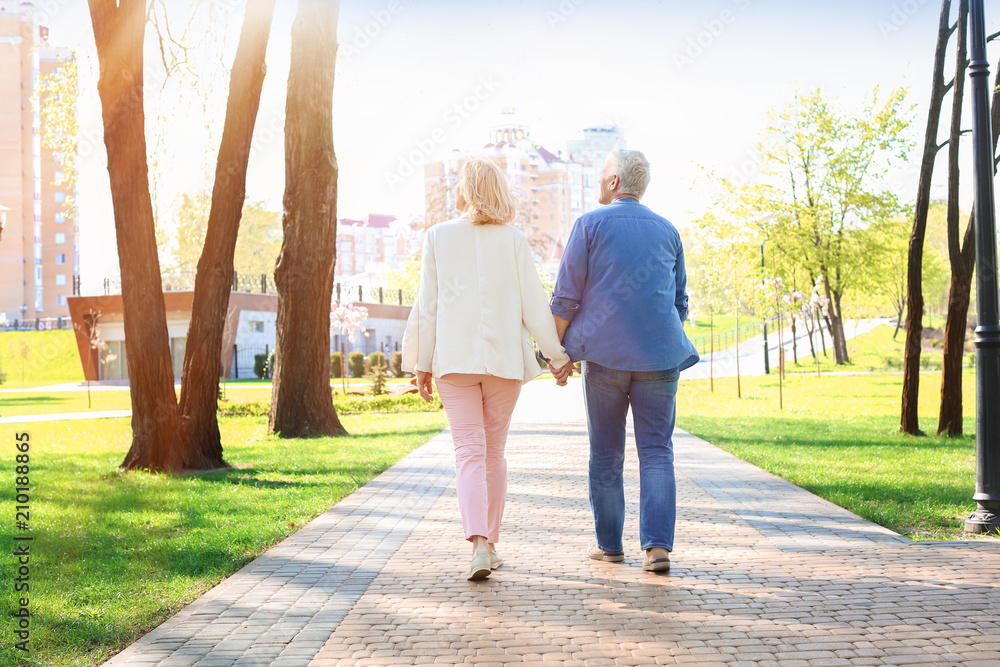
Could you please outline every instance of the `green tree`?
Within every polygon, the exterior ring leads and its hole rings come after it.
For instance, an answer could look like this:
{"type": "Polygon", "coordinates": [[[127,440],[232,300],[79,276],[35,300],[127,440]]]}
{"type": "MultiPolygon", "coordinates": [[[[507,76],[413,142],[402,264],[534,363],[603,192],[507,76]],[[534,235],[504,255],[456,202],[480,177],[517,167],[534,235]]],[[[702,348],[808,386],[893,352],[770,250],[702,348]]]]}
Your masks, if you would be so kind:
{"type": "MultiPolygon", "coordinates": [[[[164,260],[164,278],[174,288],[190,288],[193,284],[193,275],[204,245],[212,197],[208,190],[192,195],[182,194],[176,203],[171,225],[158,225],[157,236],[160,255],[164,260]]],[[[243,207],[234,255],[234,269],[238,274],[251,275],[267,274],[272,271],[281,246],[282,234],[280,213],[268,210],[264,202],[245,202],[243,207]]]]}
{"type": "Polygon", "coordinates": [[[828,303],[828,320],[837,364],[849,362],[843,325],[843,299],[847,293],[869,294],[873,286],[885,280],[885,260],[895,231],[889,222],[906,210],[885,180],[891,166],[905,158],[911,142],[905,136],[910,110],[904,103],[905,89],[898,88],[881,100],[877,88],[863,108],[853,114],[838,110],[817,91],[795,95],[789,104],[771,111],[759,145],[760,177],[741,186],[721,179],[722,194],[711,207],[719,238],[739,238],[744,245],[766,245],[768,274],[782,277],[787,284],[813,284],[820,276],[828,303]]]}
{"type": "Polygon", "coordinates": [[[65,197],[62,207],[68,218],[72,217],[75,210],[75,188],[77,176],[77,162],[79,127],[77,104],[79,95],[78,80],[78,67],[75,58],[67,61],[41,80],[38,99],[34,101],[42,116],[41,135],[42,144],[53,152],[60,164],[53,185],[64,186],[65,197]]]}

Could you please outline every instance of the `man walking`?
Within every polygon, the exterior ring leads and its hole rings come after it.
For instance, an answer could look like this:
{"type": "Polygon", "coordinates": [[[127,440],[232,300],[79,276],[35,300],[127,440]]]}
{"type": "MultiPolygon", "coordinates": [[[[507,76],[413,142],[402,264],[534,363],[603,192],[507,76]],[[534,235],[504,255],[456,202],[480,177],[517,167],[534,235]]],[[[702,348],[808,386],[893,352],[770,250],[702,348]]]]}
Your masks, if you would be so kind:
{"type": "MultiPolygon", "coordinates": [[[[596,539],[587,553],[591,559],[618,562],[625,560],[622,540],[625,510],[623,470],[627,412],[632,409],[640,471],[640,542],[645,554],[643,570],[664,571],[670,567],[676,517],[676,487],[673,462],[672,438],[675,422],[675,401],[680,371],[697,363],[699,356],[682,328],[688,312],[683,246],[675,226],[640,203],[650,179],[649,163],[640,151],[615,149],[610,155],[600,180],[600,209],[582,215],[574,225],[564,253],[550,306],[566,351],[574,361],[583,361],[584,393],[590,442],[589,495],[594,516],[596,539]]],[[[560,378],[570,373],[572,368],[551,369],[560,378]]]]}

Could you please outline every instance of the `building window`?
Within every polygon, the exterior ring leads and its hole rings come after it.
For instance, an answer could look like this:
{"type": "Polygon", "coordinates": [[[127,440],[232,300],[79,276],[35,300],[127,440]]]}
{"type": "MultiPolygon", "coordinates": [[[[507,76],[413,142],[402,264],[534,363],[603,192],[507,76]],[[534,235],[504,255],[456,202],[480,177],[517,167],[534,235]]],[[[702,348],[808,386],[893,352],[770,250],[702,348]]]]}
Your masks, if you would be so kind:
{"type": "Polygon", "coordinates": [[[67,299],[66,295],[58,295],[57,298],[57,305],[60,306],[66,306],[67,304],[67,299]]]}
{"type": "Polygon", "coordinates": [[[55,279],[57,286],[62,286],[66,285],[66,274],[56,274],[55,279]]]}
{"type": "Polygon", "coordinates": [[[62,253],[58,253],[57,255],[56,253],[56,262],[54,262],[58,265],[65,265],[66,263],[66,254],[62,253]]]}
{"type": "Polygon", "coordinates": [[[55,222],[60,224],[65,222],[65,213],[61,212],[57,212],[55,215],[55,222]]]}
{"type": "Polygon", "coordinates": [[[262,321],[250,320],[248,323],[250,332],[264,332],[264,322],[262,321]]]}
{"type": "Polygon", "coordinates": [[[65,193],[61,191],[57,191],[54,195],[54,199],[56,203],[63,203],[65,200],[65,193]]]}
{"type": "Polygon", "coordinates": [[[66,242],[65,233],[56,233],[55,236],[55,243],[58,244],[63,244],[66,242]]]}

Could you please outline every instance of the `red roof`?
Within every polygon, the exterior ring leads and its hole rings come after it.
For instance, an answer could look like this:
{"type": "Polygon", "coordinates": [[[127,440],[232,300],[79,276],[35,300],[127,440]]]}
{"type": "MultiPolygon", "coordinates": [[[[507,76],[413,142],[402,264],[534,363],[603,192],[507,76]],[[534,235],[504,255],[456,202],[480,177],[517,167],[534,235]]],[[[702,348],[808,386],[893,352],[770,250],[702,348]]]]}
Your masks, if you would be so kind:
{"type": "Polygon", "coordinates": [[[562,162],[563,160],[559,157],[543,148],[542,146],[536,145],[535,147],[538,152],[546,162],[562,162]]]}

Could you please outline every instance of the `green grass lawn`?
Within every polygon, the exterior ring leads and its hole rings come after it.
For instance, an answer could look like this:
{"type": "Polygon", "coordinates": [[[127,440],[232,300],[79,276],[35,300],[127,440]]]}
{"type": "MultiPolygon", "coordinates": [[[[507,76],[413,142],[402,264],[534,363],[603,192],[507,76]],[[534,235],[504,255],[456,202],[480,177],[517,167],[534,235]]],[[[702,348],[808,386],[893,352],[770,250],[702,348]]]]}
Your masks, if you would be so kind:
{"type": "Polygon", "coordinates": [[[23,372],[23,386],[30,387],[69,382],[82,382],[84,378],[74,332],[68,329],[60,330],[18,332],[16,331],[0,332],[0,368],[6,375],[6,381],[2,384],[2,388],[18,388],[22,386],[22,370],[23,372]],[[22,358],[21,351],[21,340],[27,344],[27,356],[22,358]]]}
{"type": "MultiPolygon", "coordinates": [[[[902,376],[898,374],[844,375],[787,375],[785,382],[783,411],[778,406],[778,377],[742,378],[743,398],[737,399],[735,378],[715,379],[715,392],[710,394],[708,380],[683,381],[678,397],[678,426],[748,461],[868,519],[914,539],[962,539],[963,517],[974,509],[975,442],[973,437],[912,437],[898,432],[902,376]]],[[[936,376],[922,376],[920,398],[921,427],[930,434],[936,431],[940,379],[936,376]]],[[[967,434],[974,433],[974,373],[964,373],[964,429],[967,434]]]]}
{"type": "MultiPolygon", "coordinates": [[[[827,356],[823,356],[818,334],[814,337],[819,359],[820,373],[830,371],[902,371],[905,329],[901,329],[894,340],[893,335],[896,326],[880,325],[868,333],[848,339],[847,344],[850,363],[838,366],[834,362],[833,349],[828,349],[827,356]]],[[[816,373],[816,364],[812,357],[808,340],[798,341],[798,366],[794,362],[792,352],[786,354],[786,373],[816,373]]],[[[926,370],[940,370],[942,362],[942,351],[938,349],[924,351],[921,356],[921,367],[926,370]]],[[[851,335],[851,326],[847,325],[845,334],[851,335]]]]}
{"type": "MultiPolygon", "coordinates": [[[[706,315],[696,317],[696,324],[692,325],[690,318],[683,323],[685,331],[689,337],[696,337],[707,336],[712,333],[719,334],[736,328],[736,320],[735,316],[729,315],[716,315],[712,318],[706,315]]],[[[755,321],[755,318],[745,315],[740,317],[739,323],[741,327],[750,324],[755,321]]]]}
{"type": "MultiPolygon", "coordinates": [[[[350,437],[284,441],[267,434],[265,417],[227,417],[220,420],[226,461],[235,468],[227,472],[190,476],[156,475],[118,470],[130,442],[128,419],[88,420],[5,426],[5,439],[22,430],[31,433],[31,527],[34,535],[31,601],[34,657],[39,665],[97,665],[141,636],[428,439],[446,425],[443,411],[402,415],[366,414],[342,418],[350,437]]],[[[4,483],[0,488],[7,519],[13,519],[13,446],[5,446],[0,454],[4,483]]],[[[2,613],[6,619],[13,608],[10,587],[5,584],[2,613]]],[[[2,651],[11,649],[10,624],[3,624],[2,651]]],[[[15,664],[9,654],[0,653],[0,664],[15,664]]],[[[13,542],[5,537],[4,549],[9,551],[13,542]]]]}

